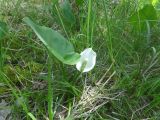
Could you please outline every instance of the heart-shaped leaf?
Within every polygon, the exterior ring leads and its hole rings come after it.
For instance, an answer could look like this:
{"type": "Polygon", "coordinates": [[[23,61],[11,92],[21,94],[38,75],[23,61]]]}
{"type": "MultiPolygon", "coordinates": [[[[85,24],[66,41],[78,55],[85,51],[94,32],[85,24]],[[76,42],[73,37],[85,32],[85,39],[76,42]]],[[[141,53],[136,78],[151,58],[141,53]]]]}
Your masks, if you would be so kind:
{"type": "Polygon", "coordinates": [[[129,19],[129,23],[130,21],[133,26],[134,26],[135,30],[147,31],[145,30],[147,30],[147,26],[146,22],[148,22],[150,26],[150,27],[154,27],[153,26],[156,22],[157,18],[157,14],[155,9],[152,4],[149,4],[145,5],[142,9],[137,12],[135,12],[129,19]]]}
{"type": "Polygon", "coordinates": [[[48,49],[54,56],[62,62],[66,64],[73,65],[77,63],[77,62],[80,58],[80,54],[76,53],[74,50],[74,48],[72,44],[60,34],[52,29],[44,26],[40,26],[36,24],[31,20],[27,17],[23,19],[27,25],[29,25],[31,27],[38,37],[48,49]]]}

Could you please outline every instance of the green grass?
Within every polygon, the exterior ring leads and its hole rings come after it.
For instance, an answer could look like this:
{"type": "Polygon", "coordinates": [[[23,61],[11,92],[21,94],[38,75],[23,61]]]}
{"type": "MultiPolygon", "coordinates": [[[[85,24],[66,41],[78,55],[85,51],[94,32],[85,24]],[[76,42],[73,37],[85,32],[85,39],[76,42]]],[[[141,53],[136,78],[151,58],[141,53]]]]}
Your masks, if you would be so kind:
{"type": "Polygon", "coordinates": [[[59,5],[51,3],[53,1],[37,0],[30,0],[26,1],[22,0],[14,0],[18,2],[12,2],[9,0],[0,0],[0,21],[3,21],[7,23],[9,30],[8,34],[1,40],[1,65],[2,67],[0,73],[0,100],[4,100],[9,103],[12,109],[11,115],[13,120],[29,120],[35,118],[38,120],[51,120],[53,116],[55,119],[78,120],[82,120],[86,119],[91,120],[129,120],[127,119],[136,120],[143,119],[160,120],[160,64],[160,38],[159,36],[160,32],[159,17],[157,23],[150,29],[148,26],[147,33],[143,33],[134,29],[128,20],[130,16],[137,11],[140,7],[144,6],[144,1],[138,2],[138,0],[121,0],[117,3],[113,3],[114,0],[86,0],[83,4],[78,5],[72,0],[72,9],[75,16],[75,23],[68,22],[63,15],[59,5]],[[39,24],[52,28],[60,33],[73,43],[75,50],[79,53],[88,47],[92,47],[97,54],[97,60],[95,68],[91,72],[82,74],[77,71],[75,66],[71,66],[63,64],[54,57],[49,55],[46,49],[33,32],[22,20],[26,15],[39,24]]]}

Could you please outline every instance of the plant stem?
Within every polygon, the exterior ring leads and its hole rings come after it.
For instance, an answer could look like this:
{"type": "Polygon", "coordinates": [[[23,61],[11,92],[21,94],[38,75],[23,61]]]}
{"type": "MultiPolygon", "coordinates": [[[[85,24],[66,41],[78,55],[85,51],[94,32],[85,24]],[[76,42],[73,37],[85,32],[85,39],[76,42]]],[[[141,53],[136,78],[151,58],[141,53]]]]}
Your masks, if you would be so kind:
{"type": "MultiPolygon", "coordinates": [[[[88,7],[88,13],[87,26],[87,44],[88,44],[91,45],[92,47],[91,43],[92,45],[92,42],[90,36],[90,22],[91,14],[92,4],[92,0],[89,0],[88,7]]],[[[87,46],[88,46],[89,45],[87,45],[87,46]]]]}
{"type": "Polygon", "coordinates": [[[52,61],[50,53],[49,56],[48,69],[48,108],[49,116],[49,120],[53,120],[53,115],[54,117],[53,110],[53,94],[52,81],[52,61]]]}

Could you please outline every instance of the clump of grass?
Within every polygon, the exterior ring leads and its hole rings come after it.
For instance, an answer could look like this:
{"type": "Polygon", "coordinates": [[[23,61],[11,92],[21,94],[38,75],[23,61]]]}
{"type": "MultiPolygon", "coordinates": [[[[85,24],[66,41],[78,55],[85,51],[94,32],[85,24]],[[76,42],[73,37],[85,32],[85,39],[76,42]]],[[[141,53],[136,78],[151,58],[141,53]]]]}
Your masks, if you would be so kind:
{"type": "Polygon", "coordinates": [[[33,114],[36,119],[49,119],[49,114],[56,119],[113,119],[159,119],[160,99],[159,66],[160,39],[159,34],[159,17],[157,22],[150,30],[150,34],[142,33],[139,31],[136,32],[128,20],[138,9],[144,7],[144,2],[140,1],[141,5],[138,1],[130,0],[129,1],[121,0],[116,2],[108,0],[99,0],[101,1],[91,0],[85,1],[79,5],[74,1],[70,1],[72,10],[75,17],[75,22],[72,27],[68,27],[71,23],[67,22],[63,12],[59,4],[55,4],[51,1],[42,1],[38,0],[26,1],[17,0],[13,2],[6,0],[2,0],[0,3],[0,19],[8,24],[9,31],[6,37],[1,41],[3,53],[3,59],[4,59],[0,73],[0,86],[0,95],[1,95],[0,99],[4,99],[9,102],[12,107],[13,105],[12,116],[13,119],[30,119],[33,114]],[[82,51],[85,47],[93,47],[97,54],[97,61],[95,69],[89,73],[80,74],[75,68],[74,66],[68,66],[61,63],[56,58],[49,57],[45,48],[30,29],[23,24],[22,17],[29,16],[40,24],[53,28],[58,31],[71,41],[78,52],[82,51]],[[47,81],[50,79],[52,83],[49,87],[53,96],[50,100],[49,113],[47,106],[48,98],[47,94],[48,86],[47,81]],[[17,106],[16,101],[20,99],[21,106],[17,106]],[[146,43],[149,39],[150,43],[146,43]]]}

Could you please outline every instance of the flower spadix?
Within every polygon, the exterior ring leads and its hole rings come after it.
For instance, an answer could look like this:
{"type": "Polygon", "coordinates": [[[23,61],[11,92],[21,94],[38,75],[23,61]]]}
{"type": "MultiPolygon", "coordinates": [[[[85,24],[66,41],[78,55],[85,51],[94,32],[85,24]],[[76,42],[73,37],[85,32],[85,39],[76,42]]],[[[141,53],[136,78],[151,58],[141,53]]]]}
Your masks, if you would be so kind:
{"type": "Polygon", "coordinates": [[[76,67],[79,71],[84,72],[88,72],[94,68],[96,61],[96,53],[91,49],[93,48],[88,48],[86,49],[82,52],[79,54],[81,55],[80,60],[76,63],[76,67]]]}

